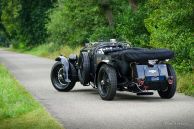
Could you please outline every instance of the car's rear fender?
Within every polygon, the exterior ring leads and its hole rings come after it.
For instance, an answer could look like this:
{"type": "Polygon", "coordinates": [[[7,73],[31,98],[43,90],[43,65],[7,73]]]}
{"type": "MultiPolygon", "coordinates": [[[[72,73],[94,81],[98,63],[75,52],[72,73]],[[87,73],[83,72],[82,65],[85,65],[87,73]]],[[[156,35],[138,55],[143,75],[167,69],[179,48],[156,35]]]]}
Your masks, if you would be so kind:
{"type": "Polygon", "coordinates": [[[105,64],[110,66],[116,69],[117,72],[117,70],[115,66],[114,62],[107,60],[102,60],[98,65],[95,71],[95,78],[94,83],[96,84],[98,73],[101,67],[101,66],[105,64]]]}

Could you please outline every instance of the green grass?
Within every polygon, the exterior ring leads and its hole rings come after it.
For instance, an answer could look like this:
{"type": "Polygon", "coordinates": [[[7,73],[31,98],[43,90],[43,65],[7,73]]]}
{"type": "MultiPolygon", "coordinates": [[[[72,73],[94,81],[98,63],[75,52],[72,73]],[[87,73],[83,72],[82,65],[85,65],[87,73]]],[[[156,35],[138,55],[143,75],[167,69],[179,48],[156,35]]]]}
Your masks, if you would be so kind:
{"type": "Polygon", "coordinates": [[[187,95],[194,96],[194,73],[190,73],[186,74],[178,74],[178,78],[177,76],[178,82],[178,86],[177,91],[183,93],[185,93],[187,95]]]}
{"type": "Polygon", "coordinates": [[[33,98],[18,82],[8,71],[3,65],[0,65],[0,129],[62,129],[62,126],[55,119],[51,117],[49,113],[47,113],[43,107],[36,101],[33,98]]]}
{"type": "Polygon", "coordinates": [[[60,55],[63,55],[67,57],[71,54],[73,53],[79,55],[79,52],[81,48],[81,46],[79,46],[71,47],[66,45],[62,46],[55,45],[51,43],[50,44],[46,44],[40,45],[31,49],[15,49],[11,48],[10,50],[22,53],[24,53],[38,56],[45,57],[53,59],[60,55]]]}

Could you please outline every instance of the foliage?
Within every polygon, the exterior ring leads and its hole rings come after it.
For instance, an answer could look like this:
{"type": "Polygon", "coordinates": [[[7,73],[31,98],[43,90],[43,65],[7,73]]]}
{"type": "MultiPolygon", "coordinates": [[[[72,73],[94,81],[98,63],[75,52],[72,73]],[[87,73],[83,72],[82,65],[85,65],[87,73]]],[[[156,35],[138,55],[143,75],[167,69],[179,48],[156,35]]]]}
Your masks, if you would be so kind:
{"type": "Polygon", "coordinates": [[[49,40],[50,42],[54,42],[59,44],[63,44],[65,43],[73,46],[77,44],[80,44],[89,39],[90,39],[90,36],[98,30],[98,27],[103,27],[106,22],[100,14],[101,13],[96,1],[94,0],[86,0],[82,1],[70,0],[59,0],[57,7],[53,9],[50,13],[50,17],[51,21],[49,22],[47,26],[49,34],[49,40]]]}
{"type": "Polygon", "coordinates": [[[52,6],[52,1],[50,0],[20,0],[21,8],[21,9],[19,12],[19,20],[20,32],[22,41],[24,41],[28,47],[34,46],[37,44],[43,43],[45,40],[45,39],[47,36],[45,25],[46,24],[48,19],[47,12],[52,6]]]}
{"type": "Polygon", "coordinates": [[[187,95],[189,95],[194,96],[194,73],[190,73],[192,74],[180,74],[178,77],[178,89],[177,87],[178,92],[185,93],[187,95]]]}
{"type": "Polygon", "coordinates": [[[144,21],[145,21],[145,25],[150,34],[150,45],[154,47],[158,47],[169,48],[175,51],[176,53],[176,58],[174,62],[178,65],[176,65],[177,70],[182,71],[187,71],[192,70],[192,64],[194,52],[194,40],[193,36],[194,32],[194,21],[193,23],[194,15],[194,2],[193,0],[189,0],[181,1],[183,0],[170,1],[166,0],[162,1],[156,1],[152,0],[152,1],[147,2],[145,6],[148,9],[149,15],[144,21]]]}
{"type": "Polygon", "coordinates": [[[0,83],[0,128],[3,129],[27,129],[32,128],[41,129],[45,128],[46,129],[59,128],[57,129],[62,128],[39,104],[39,103],[35,101],[29,93],[21,86],[5,68],[4,66],[0,65],[0,78],[1,76],[0,83]]]}
{"type": "Polygon", "coordinates": [[[18,4],[19,4],[19,1],[18,0],[12,1],[14,0],[6,0],[8,1],[1,0],[2,2],[2,13],[1,17],[2,23],[5,27],[5,30],[9,39],[14,39],[18,30],[18,25],[16,21],[18,20],[17,18],[19,14],[18,15],[19,8],[20,8],[18,4]]]}
{"type": "Polygon", "coordinates": [[[143,1],[139,2],[139,8],[135,13],[131,8],[131,6],[128,6],[128,5],[127,1],[120,2],[119,0],[115,0],[113,4],[116,6],[113,6],[115,17],[115,21],[116,21],[115,25],[115,29],[117,37],[118,38],[124,40],[130,41],[133,45],[138,46],[145,47],[149,47],[149,34],[146,27],[145,28],[144,20],[147,16],[145,6],[144,8],[145,2],[143,1]],[[118,5],[120,6],[117,6],[118,5]]]}
{"type": "Polygon", "coordinates": [[[179,72],[188,72],[193,70],[194,60],[194,4],[193,0],[147,0],[90,0],[57,0],[59,1],[51,0],[14,0],[1,0],[0,8],[3,8],[0,12],[0,24],[3,28],[4,34],[12,43],[14,47],[19,49],[32,48],[42,43],[54,43],[55,47],[51,47],[49,51],[56,51],[65,44],[74,47],[88,41],[107,40],[111,38],[116,38],[120,40],[131,42],[134,46],[146,47],[167,48],[174,50],[176,54],[176,57],[173,63],[176,68],[179,72]]]}
{"type": "Polygon", "coordinates": [[[48,21],[48,17],[47,13],[48,9],[52,8],[53,1],[49,0],[1,0],[1,12],[1,16],[2,24],[4,28],[3,30],[6,34],[7,37],[10,41],[16,47],[17,47],[21,44],[17,44],[20,42],[26,47],[31,47],[44,42],[47,36],[45,25],[48,21]],[[17,42],[14,41],[17,40],[17,42]]]}

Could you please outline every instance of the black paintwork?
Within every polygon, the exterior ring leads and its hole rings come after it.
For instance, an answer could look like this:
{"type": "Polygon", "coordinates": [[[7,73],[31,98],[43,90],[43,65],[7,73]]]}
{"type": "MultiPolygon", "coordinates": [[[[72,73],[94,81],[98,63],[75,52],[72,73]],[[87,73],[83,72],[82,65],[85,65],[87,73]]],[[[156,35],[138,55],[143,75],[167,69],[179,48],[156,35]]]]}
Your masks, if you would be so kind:
{"type": "MultiPolygon", "coordinates": [[[[127,90],[129,91],[138,93],[143,91],[144,90],[157,90],[164,89],[168,86],[168,82],[167,81],[169,78],[167,67],[164,60],[160,60],[158,59],[153,66],[148,64],[148,60],[137,60],[131,61],[122,56],[122,53],[127,52],[125,51],[135,50],[128,45],[124,43],[118,43],[120,42],[115,43],[107,42],[99,42],[95,43],[87,44],[84,48],[80,50],[80,54],[83,52],[87,52],[89,57],[90,64],[90,68],[89,72],[90,80],[94,85],[96,85],[96,81],[99,69],[104,64],[106,64],[115,69],[117,74],[118,90],[127,90]],[[139,82],[140,80],[144,80],[144,85],[140,85],[139,82]],[[117,53],[120,54],[118,57],[117,53]]],[[[68,59],[71,64],[73,64],[77,72],[78,72],[80,66],[79,61],[78,61],[80,57],[79,58],[75,55],[70,55],[68,59]]],[[[58,57],[55,61],[59,61],[62,59],[58,57]]],[[[148,50],[148,54],[151,52],[147,48],[146,51],[148,50]]],[[[131,55],[126,55],[129,56],[131,55]]]]}
{"type": "MultiPolygon", "coordinates": [[[[117,72],[118,83],[118,88],[123,89],[126,87],[130,88],[130,83],[137,83],[137,79],[139,79],[138,74],[139,73],[143,71],[138,71],[133,65],[135,66],[140,65],[148,66],[148,61],[143,61],[130,62],[124,59],[115,58],[111,55],[130,49],[131,49],[127,44],[121,43],[101,42],[97,42],[99,43],[91,44],[90,44],[81,49],[80,53],[83,52],[87,52],[89,53],[90,63],[90,74],[91,82],[96,83],[96,78],[98,74],[98,71],[102,64],[107,64],[115,68],[117,72]],[[136,74],[138,76],[132,76],[136,74]]],[[[161,81],[153,81],[153,84],[150,80],[144,83],[150,85],[149,89],[153,90],[162,89],[166,87],[166,86],[168,75],[165,75],[165,80],[161,81]]],[[[156,71],[162,71],[167,72],[166,69],[161,69],[155,68],[156,71]]],[[[163,61],[158,60],[157,64],[159,64],[163,63],[163,61]]],[[[151,66],[147,67],[145,67],[147,71],[148,70],[153,66],[151,66]]],[[[132,87],[132,91],[136,92],[132,87]]],[[[150,77],[152,76],[150,73],[150,77]]],[[[147,78],[142,78],[145,79],[147,78]]]]}
{"type": "MultiPolygon", "coordinates": [[[[61,79],[63,77],[65,82],[73,85],[70,85],[66,88],[62,85],[58,83],[53,83],[54,87],[61,85],[62,89],[56,89],[62,91],[68,91],[72,89],[76,82],[76,81],[80,81],[81,85],[87,86],[91,85],[95,88],[97,88],[103,100],[112,100],[116,94],[116,90],[124,91],[128,91],[133,92],[138,94],[136,95],[152,95],[153,93],[147,90],[158,90],[159,95],[163,98],[172,98],[176,90],[176,75],[174,70],[171,65],[166,63],[166,59],[171,59],[174,57],[174,53],[172,51],[165,49],[156,49],[138,48],[134,48],[124,43],[116,42],[98,42],[94,43],[88,44],[80,50],[80,56],[72,54],[67,58],[63,56],[60,56],[55,59],[57,62],[53,67],[51,74],[53,78],[53,70],[57,75],[57,80],[61,79]],[[58,71],[54,70],[60,65],[64,70],[64,76],[59,75],[58,71]],[[67,76],[71,75],[69,80],[67,76]],[[107,89],[103,91],[101,95],[102,89],[107,89]]],[[[52,82],[55,82],[52,77],[52,82]]]]}
{"type": "MultiPolygon", "coordinates": [[[[80,52],[80,53],[83,52],[88,52],[90,57],[91,67],[91,72],[93,77],[94,77],[100,64],[105,63],[110,65],[114,67],[116,67],[117,63],[114,63],[117,61],[110,56],[112,55],[104,52],[104,54],[100,53],[100,49],[107,49],[112,47],[113,49],[120,48],[124,50],[125,49],[130,48],[125,44],[121,43],[117,43],[103,42],[98,42],[100,43],[96,43],[93,45],[89,45],[83,48],[80,52]],[[105,61],[109,60],[109,62],[107,62],[105,61]]],[[[111,51],[110,49],[109,51],[111,51]]]]}

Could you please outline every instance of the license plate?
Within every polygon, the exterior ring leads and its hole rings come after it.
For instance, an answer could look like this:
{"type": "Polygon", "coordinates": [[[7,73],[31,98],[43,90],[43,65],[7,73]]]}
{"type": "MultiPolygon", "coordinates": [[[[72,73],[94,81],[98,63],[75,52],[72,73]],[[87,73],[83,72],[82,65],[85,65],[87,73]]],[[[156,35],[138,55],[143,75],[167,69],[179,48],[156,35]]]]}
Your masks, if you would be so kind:
{"type": "Polygon", "coordinates": [[[158,81],[159,79],[159,77],[151,77],[151,80],[154,81],[158,81]]]}

